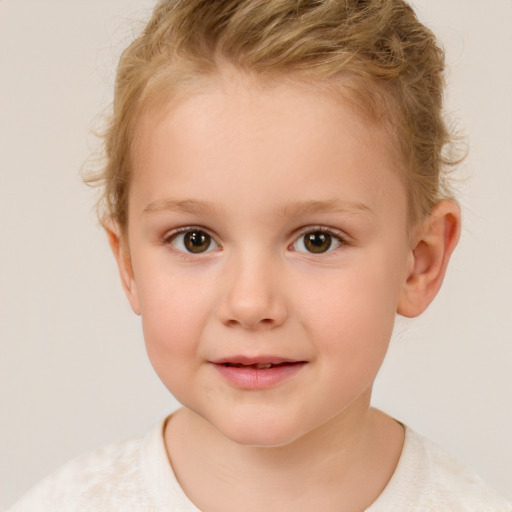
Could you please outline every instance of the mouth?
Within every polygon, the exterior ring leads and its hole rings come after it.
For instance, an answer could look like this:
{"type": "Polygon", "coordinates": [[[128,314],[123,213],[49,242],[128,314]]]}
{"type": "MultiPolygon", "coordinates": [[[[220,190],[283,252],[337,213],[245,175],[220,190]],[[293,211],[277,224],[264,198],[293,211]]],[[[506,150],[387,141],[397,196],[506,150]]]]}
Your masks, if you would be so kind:
{"type": "Polygon", "coordinates": [[[235,355],[211,361],[213,364],[220,365],[227,367],[253,369],[258,370],[269,369],[278,367],[302,364],[307,362],[304,360],[292,359],[279,356],[271,355],[248,356],[242,355],[235,355]]]}
{"type": "Polygon", "coordinates": [[[307,365],[307,361],[301,360],[293,360],[277,357],[267,356],[255,358],[251,358],[242,356],[235,357],[212,361],[211,362],[227,383],[236,388],[247,390],[260,390],[274,387],[302,373],[301,369],[307,365]]]}
{"type": "Polygon", "coordinates": [[[267,370],[278,367],[288,366],[300,364],[305,363],[304,361],[293,361],[295,362],[271,363],[270,362],[264,363],[256,363],[248,364],[228,362],[221,363],[217,363],[225,367],[240,368],[246,369],[261,370],[267,370]]]}

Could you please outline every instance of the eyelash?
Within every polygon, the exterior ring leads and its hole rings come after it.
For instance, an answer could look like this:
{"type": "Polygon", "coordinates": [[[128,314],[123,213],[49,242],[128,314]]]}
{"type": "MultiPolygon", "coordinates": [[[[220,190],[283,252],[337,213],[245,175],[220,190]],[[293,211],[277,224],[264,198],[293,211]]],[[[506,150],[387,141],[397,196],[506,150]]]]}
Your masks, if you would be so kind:
{"type": "Polygon", "coordinates": [[[329,244],[328,250],[316,253],[313,251],[296,251],[299,252],[305,252],[309,254],[318,255],[324,255],[331,252],[341,247],[349,244],[347,237],[338,231],[324,226],[309,226],[301,230],[300,234],[290,246],[292,247],[305,237],[305,235],[312,233],[320,233],[329,235],[331,239],[337,241],[339,245],[331,249],[331,244],[329,244]]]}
{"type": "MultiPolygon", "coordinates": [[[[207,229],[196,226],[185,226],[165,235],[163,239],[163,245],[173,245],[173,242],[177,239],[179,235],[196,232],[197,233],[203,233],[207,235],[210,239],[211,245],[212,243],[219,247],[220,245],[215,239],[212,235],[210,235],[207,229]]],[[[176,247],[175,248],[178,252],[187,255],[199,255],[203,254],[207,252],[211,252],[210,245],[206,251],[198,251],[196,254],[192,251],[188,251],[180,249],[176,247]]]]}
{"type": "MultiPolygon", "coordinates": [[[[329,235],[330,238],[329,245],[325,251],[304,251],[294,250],[297,252],[319,255],[329,253],[338,248],[349,244],[347,237],[336,230],[322,226],[308,226],[302,230],[292,243],[287,247],[292,248],[302,240],[307,234],[320,233],[329,235]],[[338,245],[331,249],[332,240],[336,241],[338,245]]],[[[197,226],[185,226],[165,235],[163,241],[163,245],[172,245],[179,235],[196,232],[197,233],[203,233],[210,238],[210,243],[207,250],[195,252],[181,249],[175,246],[173,247],[180,253],[186,255],[201,255],[212,251],[211,244],[221,248],[221,246],[212,235],[210,235],[207,229],[197,226]]],[[[305,245],[303,240],[302,245],[305,245]]]]}

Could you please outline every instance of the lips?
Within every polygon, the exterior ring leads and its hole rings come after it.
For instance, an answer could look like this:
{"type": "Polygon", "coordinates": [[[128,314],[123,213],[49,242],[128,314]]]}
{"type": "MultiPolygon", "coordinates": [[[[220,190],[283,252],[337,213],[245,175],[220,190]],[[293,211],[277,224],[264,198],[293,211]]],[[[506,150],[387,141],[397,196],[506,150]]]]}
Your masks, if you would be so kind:
{"type": "Polygon", "coordinates": [[[216,369],[230,385],[241,389],[250,390],[257,390],[271,388],[289,379],[298,373],[308,362],[301,360],[294,360],[273,356],[262,356],[256,357],[236,356],[212,361],[211,362],[216,369]]]}
{"type": "Polygon", "coordinates": [[[245,367],[251,367],[264,366],[269,367],[290,364],[302,363],[306,361],[297,360],[270,355],[264,355],[253,357],[241,355],[234,356],[213,360],[212,363],[228,366],[245,367]]]}
{"type": "Polygon", "coordinates": [[[286,364],[296,364],[294,363],[283,363],[279,364],[267,363],[245,364],[239,363],[223,363],[223,365],[229,368],[229,367],[236,368],[251,368],[254,370],[270,370],[270,368],[273,368],[277,366],[282,366],[286,364]]]}

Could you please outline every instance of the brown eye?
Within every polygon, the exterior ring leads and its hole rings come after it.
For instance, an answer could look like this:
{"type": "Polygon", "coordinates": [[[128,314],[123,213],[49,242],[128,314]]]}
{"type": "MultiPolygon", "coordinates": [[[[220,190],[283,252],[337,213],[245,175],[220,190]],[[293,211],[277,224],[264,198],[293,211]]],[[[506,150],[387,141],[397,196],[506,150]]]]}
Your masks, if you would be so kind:
{"type": "Polygon", "coordinates": [[[332,238],[330,234],[320,231],[317,231],[305,234],[304,236],[304,245],[306,249],[310,252],[315,253],[322,253],[327,251],[331,246],[332,242],[332,238]]]}
{"type": "Polygon", "coordinates": [[[307,252],[317,254],[328,252],[341,246],[343,242],[341,238],[327,231],[318,229],[316,230],[310,231],[301,236],[293,245],[294,250],[300,252],[307,252]]]}
{"type": "Polygon", "coordinates": [[[216,247],[217,245],[209,234],[199,229],[189,229],[191,230],[179,233],[173,236],[170,242],[175,248],[183,252],[197,254],[207,252],[216,247]]]}
{"type": "Polygon", "coordinates": [[[189,252],[195,253],[199,253],[204,252],[208,249],[211,243],[211,237],[204,232],[200,231],[192,231],[185,234],[184,239],[184,244],[186,248],[189,252]]]}

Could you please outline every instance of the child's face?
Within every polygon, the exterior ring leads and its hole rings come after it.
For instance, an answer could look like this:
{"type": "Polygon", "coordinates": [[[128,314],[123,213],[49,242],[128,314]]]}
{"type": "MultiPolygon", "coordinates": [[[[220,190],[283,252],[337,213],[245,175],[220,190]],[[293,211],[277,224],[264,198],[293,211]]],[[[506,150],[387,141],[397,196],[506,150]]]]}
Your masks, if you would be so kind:
{"type": "Polygon", "coordinates": [[[148,354],[160,378],[181,403],[207,420],[222,433],[238,443],[269,446],[288,443],[318,428],[359,419],[366,411],[373,382],[386,352],[400,298],[412,261],[407,230],[407,203],[405,190],[387,150],[384,134],[358,117],[352,109],[310,86],[286,84],[267,89],[240,78],[196,93],[165,113],[148,114],[139,121],[129,208],[128,238],[133,274],[128,271],[128,294],[134,310],[141,314],[148,354]]]}

